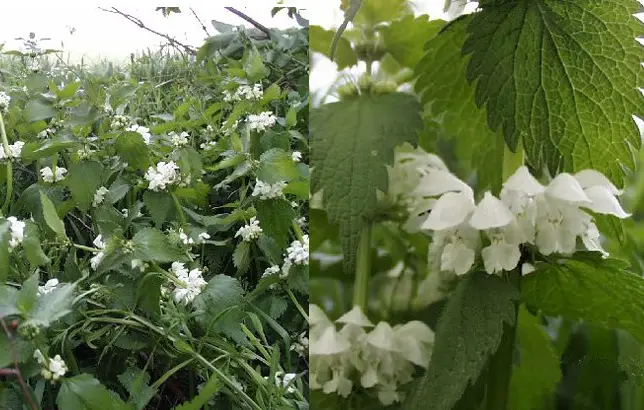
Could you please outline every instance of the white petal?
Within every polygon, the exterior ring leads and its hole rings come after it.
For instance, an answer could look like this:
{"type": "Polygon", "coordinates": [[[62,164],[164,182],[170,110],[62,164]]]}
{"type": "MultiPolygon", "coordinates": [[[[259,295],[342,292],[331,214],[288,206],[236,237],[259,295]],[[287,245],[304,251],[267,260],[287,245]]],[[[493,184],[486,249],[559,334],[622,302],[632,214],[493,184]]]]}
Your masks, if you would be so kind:
{"type": "Polygon", "coordinates": [[[579,182],[571,175],[567,173],[561,173],[554,178],[547,187],[545,192],[549,197],[572,203],[588,203],[590,201],[579,182]]]}
{"type": "Polygon", "coordinates": [[[616,188],[610,181],[610,180],[601,173],[595,170],[591,169],[587,169],[579,172],[574,175],[577,180],[584,189],[591,187],[597,186],[601,186],[605,188],[615,195],[620,195],[624,192],[616,188]]]}
{"type": "Polygon", "coordinates": [[[379,349],[389,351],[396,351],[398,350],[394,343],[394,337],[395,335],[390,325],[386,322],[381,321],[377,325],[367,336],[367,342],[371,345],[379,349]]]}
{"type": "Polygon", "coordinates": [[[470,214],[474,208],[474,201],[472,197],[466,193],[460,193],[448,192],[441,197],[435,204],[429,216],[420,228],[423,229],[437,230],[438,231],[453,228],[463,223],[470,214]]]}
{"type": "Polygon", "coordinates": [[[315,343],[311,344],[309,354],[312,355],[332,355],[344,352],[352,346],[347,341],[338,334],[333,326],[331,326],[326,328],[322,335],[315,343]]]}
{"type": "Polygon", "coordinates": [[[523,276],[533,272],[537,269],[532,265],[533,264],[528,263],[523,263],[521,269],[521,273],[523,276]]]}
{"type": "Polygon", "coordinates": [[[543,192],[545,188],[532,176],[526,166],[521,166],[513,175],[509,177],[507,181],[503,184],[503,188],[506,190],[518,191],[530,195],[535,195],[543,192]]]}
{"type": "Polygon", "coordinates": [[[350,324],[362,327],[372,327],[373,325],[362,311],[361,307],[359,305],[355,305],[350,311],[346,313],[336,320],[337,324],[338,323],[350,324]]]}
{"type": "Polygon", "coordinates": [[[396,326],[394,330],[396,331],[398,335],[405,337],[410,337],[416,340],[426,343],[433,343],[434,341],[435,335],[431,328],[430,328],[424,323],[420,321],[416,320],[411,321],[404,324],[396,326]]]}
{"type": "MultiPolygon", "coordinates": [[[[330,321],[324,312],[321,308],[314,304],[309,304],[309,325],[315,325],[319,323],[330,323],[330,321]]],[[[174,262],[173,265],[174,268],[174,262]]]]}
{"type": "Polygon", "coordinates": [[[607,257],[609,254],[605,251],[601,245],[599,232],[595,224],[591,223],[588,228],[587,232],[582,235],[582,241],[585,247],[590,251],[596,251],[602,253],[602,257],[607,257]]]}
{"type": "Polygon", "coordinates": [[[470,225],[476,229],[481,230],[503,227],[508,225],[513,221],[514,217],[510,210],[508,208],[502,201],[495,197],[488,191],[484,194],[484,198],[479,203],[476,207],[470,220],[470,225]]]}
{"type": "Polygon", "coordinates": [[[482,256],[487,274],[491,274],[505,270],[506,271],[510,271],[516,267],[520,258],[520,251],[518,246],[509,244],[502,242],[495,242],[493,241],[491,245],[482,250],[482,256]]]}
{"type": "Polygon", "coordinates": [[[461,192],[466,192],[473,196],[471,188],[465,183],[449,172],[447,171],[437,170],[424,176],[423,176],[414,192],[415,195],[426,196],[438,196],[450,191],[461,192]]]}
{"type": "Polygon", "coordinates": [[[465,246],[463,243],[458,242],[456,243],[449,243],[444,248],[441,257],[441,270],[454,272],[457,275],[464,275],[469,271],[474,263],[475,255],[475,251],[465,246]]]}
{"type": "Polygon", "coordinates": [[[592,202],[583,206],[597,213],[613,215],[621,219],[629,217],[631,214],[625,212],[612,192],[606,187],[597,185],[586,189],[585,192],[592,202]]]}

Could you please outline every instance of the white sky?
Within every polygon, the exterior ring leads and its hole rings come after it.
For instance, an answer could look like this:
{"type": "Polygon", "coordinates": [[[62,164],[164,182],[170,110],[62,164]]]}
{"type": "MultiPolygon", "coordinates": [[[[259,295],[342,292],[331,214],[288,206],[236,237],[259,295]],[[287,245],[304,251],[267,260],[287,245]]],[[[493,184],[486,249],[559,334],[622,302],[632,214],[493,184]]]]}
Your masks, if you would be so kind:
{"type": "MultiPolygon", "coordinates": [[[[172,14],[166,18],[160,11],[154,11],[158,4],[147,0],[115,1],[107,4],[96,1],[30,1],[26,2],[12,1],[3,6],[0,28],[0,44],[6,42],[5,50],[16,49],[21,45],[21,41],[14,41],[15,37],[27,37],[31,31],[35,32],[36,38],[49,37],[53,40],[42,44],[45,48],[61,49],[61,40],[74,59],[83,55],[87,58],[93,59],[98,57],[125,58],[132,52],[150,47],[155,47],[164,42],[161,38],[138,27],[121,16],[101,11],[98,6],[108,9],[115,7],[142,20],[147,26],[161,32],[170,34],[178,40],[191,45],[200,46],[207,35],[189,10],[191,6],[201,19],[211,35],[218,34],[209,22],[213,19],[230,24],[252,26],[222,7],[231,5],[268,27],[284,28],[296,26],[296,22],[283,11],[272,18],[270,14],[272,7],[277,6],[278,1],[255,0],[240,0],[225,2],[177,2],[173,5],[183,8],[181,14],[172,14]],[[75,28],[75,34],[70,34],[70,27],[75,28]]],[[[284,1],[284,6],[306,7],[305,2],[301,1],[284,1]]],[[[306,17],[307,11],[301,13],[306,17]]]]}

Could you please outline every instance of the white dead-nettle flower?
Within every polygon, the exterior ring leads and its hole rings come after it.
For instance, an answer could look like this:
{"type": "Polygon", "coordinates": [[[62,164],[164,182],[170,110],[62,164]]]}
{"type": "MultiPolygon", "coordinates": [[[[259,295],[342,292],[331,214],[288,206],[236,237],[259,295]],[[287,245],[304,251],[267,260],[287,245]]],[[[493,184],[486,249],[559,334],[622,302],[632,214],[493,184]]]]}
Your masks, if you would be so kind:
{"type": "Polygon", "coordinates": [[[160,191],[165,190],[167,186],[177,182],[179,178],[178,172],[179,168],[175,162],[172,161],[168,162],[160,162],[154,167],[149,167],[144,177],[149,182],[148,189],[155,191],[160,191]]]}
{"type": "Polygon", "coordinates": [[[44,286],[38,286],[38,293],[37,291],[38,296],[41,296],[49,293],[55,290],[59,285],[60,284],[58,279],[54,278],[50,279],[46,282],[44,286]]]}
{"type": "Polygon", "coordinates": [[[300,162],[302,158],[302,153],[298,151],[294,151],[291,155],[292,160],[295,162],[300,162]]]}
{"type": "Polygon", "coordinates": [[[250,114],[247,118],[247,123],[250,130],[253,131],[262,132],[276,124],[277,118],[273,115],[272,111],[267,111],[259,114],[250,114]]]}
{"type": "Polygon", "coordinates": [[[265,278],[278,273],[280,272],[280,267],[277,265],[273,265],[265,269],[264,273],[262,274],[262,278],[265,278]]]}
{"type": "Polygon", "coordinates": [[[133,259],[131,262],[131,266],[132,270],[138,269],[141,273],[148,269],[149,265],[149,264],[140,259],[133,259]]]}
{"type": "Polygon", "coordinates": [[[294,351],[301,357],[308,357],[309,345],[309,340],[307,336],[307,330],[299,334],[296,340],[291,346],[289,350],[294,351]]]}
{"type": "Polygon", "coordinates": [[[201,269],[196,269],[188,270],[183,263],[177,262],[172,262],[171,271],[175,274],[178,280],[183,283],[181,285],[177,284],[173,292],[173,296],[176,302],[186,305],[191,302],[202,292],[203,288],[207,286],[207,282],[203,278],[201,269]]]}
{"type": "Polygon", "coordinates": [[[151,136],[149,128],[134,124],[134,125],[129,126],[126,130],[130,132],[134,132],[140,134],[146,144],[150,144],[151,140],[151,136]]]}
{"type": "MultiPolygon", "coordinates": [[[[114,131],[122,130],[129,126],[132,130],[128,129],[128,131],[138,132],[139,131],[134,127],[138,126],[131,126],[132,122],[130,118],[126,116],[122,115],[114,115],[111,119],[110,124],[110,128],[114,131]]],[[[143,131],[145,130],[140,130],[143,131]]]]}
{"type": "Polygon", "coordinates": [[[21,141],[18,141],[13,144],[8,145],[9,151],[7,156],[6,153],[4,149],[0,149],[0,160],[2,160],[8,157],[12,159],[19,158],[20,158],[22,150],[25,144],[25,143],[21,141]]]}
{"type": "Polygon", "coordinates": [[[46,129],[41,131],[37,134],[37,138],[42,139],[44,139],[48,138],[54,134],[55,134],[55,131],[50,128],[46,128],[46,129]]]}
{"type": "Polygon", "coordinates": [[[95,247],[102,251],[99,252],[90,259],[90,265],[92,270],[96,270],[104,258],[105,254],[104,250],[107,244],[103,240],[102,235],[98,235],[94,240],[93,243],[95,247]]]}
{"type": "Polygon", "coordinates": [[[57,381],[67,373],[68,369],[65,362],[60,355],[57,355],[53,358],[46,358],[38,348],[34,353],[34,357],[43,367],[41,374],[46,380],[57,381]]]}
{"type": "Polygon", "coordinates": [[[304,217],[297,218],[295,221],[300,227],[303,227],[307,225],[306,217],[302,216],[304,217]]]}
{"type": "Polygon", "coordinates": [[[182,132],[178,135],[174,132],[170,132],[169,135],[170,138],[172,143],[175,147],[181,147],[185,146],[189,144],[189,139],[188,139],[190,136],[186,131],[182,132]]]}
{"type": "Polygon", "coordinates": [[[198,238],[201,243],[202,242],[206,241],[212,238],[211,237],[207,232],[203,232],[198,235],[198,238]]]}
{"type": "Polygon", "coordinates": [[[259,224],[259,220],[255,217],[251,217],[249,224],[243,226],[236,232],[235,237],[241,236],[244,241],[249,242],[253,240],[258,238],[263,231],[259,224]]]}
{"type": "Polygon", "coordinates": [[[4,92],[0,92],[0,112],[5,114],[8,110],[9,105],[11,100],[10,96],[4,92]]]}
{"type": "Polygon", "coordinates": [[[261,200],[265,200],[275,198],[279,198],[283,197],[283,190],[286,186],[286,183],[283,181],[279,181],[273,184],[267,183],[256,178],[256,183],[253,191],[251,196],[258,196],[261,200]]]}
{"type": "Polygon", "coordinates": [[[10,231],[11,237],[9,241],[9,246],[10,250],[12,250],[23,242],[24,238],[24,230],[26,226],[25,222],[18,220],[15,216],[10,216],[6,218],[10,224],[10,231]]]}
{"type": "MultiPolygon", "coordinates": [[[[294,393],[296,390],[295,386],[292,383],[296,377],[296,373],[286,373],[279,371],[276,372],[274,377],[276,386],[280,388],[285,388],[287,393],[294,393]]],[[[265,376],[264,379],[268,381],[268,377],[265,376]]]]}
{"type": "Polygon", "coordinates": [[[185,245],[193,245],[195,242],[192,238],[188,236],[182,228],[179,228],[178,234],[179,236],[180,241],[185,245]]]}
{"type": "Polygon", "coordinates": [[[216,148],[217,144],[217,142],[215,141],[207,141],[209,142],[201,143],[199,147],[205,151],[210,151],[216,148]]]}
{"type": "Polygon", "coordinates": [[[55,172],[49,167],[45,167],[40,170],[40,172],[44,182],[51,183],[57,182],[63,180],[68,172],[66,168],[62,167],[56,167],[55,172]]]}
{"type": "Polygon", "coordinates": [[[105,196],[109,191],[106,187],[102,186],[94,193],[93,202],[93,207],[96,207],[103,203],[105,196]]]}
{"type": "Polygon", "coordinates": [[[258,100],[262,98],[263,94],[262,85],[260,84],[254,84],[252,87],[244,84],[239,86],[234,93],[228,90],[223,91],[224,98],[223,98],[225,102],[232,102],[244,100],[258,100]]]}
{"type": "Polygon", "coordinates": [[[292,242],[291,245],[287,249],[287,254],[286,258],[293,264],[298,265],[309,265],[309,235],[303,235],[302,241],[297,240],[292,242]]]}
{"type": "Polygon", "coordinates": [[[81,160],[85,159],[89,159],[92,155],[93,154],[97,152],[97,151],[92,149],[87,146],[82,147],[84,148],[79,149],[76,153],[81,160]]]}

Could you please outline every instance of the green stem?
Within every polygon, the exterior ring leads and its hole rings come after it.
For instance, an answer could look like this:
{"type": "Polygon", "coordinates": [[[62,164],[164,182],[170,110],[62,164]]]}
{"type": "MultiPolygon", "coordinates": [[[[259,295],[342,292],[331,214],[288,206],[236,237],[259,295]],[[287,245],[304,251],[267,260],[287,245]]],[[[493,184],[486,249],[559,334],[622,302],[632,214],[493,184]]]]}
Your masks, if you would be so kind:
{"type": "Polygon", "coordinates": [[[286,291],[289,297],[296,307],[297,309],[306,321],[308,324],[309,320],[309,319],[308,315],[299,302],[291,290],[291,289],[287,288],[286,291]]]}
{"type": "Polygon", "coordinates": [[[358,252],[356,264],[356,276],[354,282],[353,305],[356,306],[360,306],[364,313],[366,312],[368,287],[369,279],[371,268],[371,233],[372,227],[369,225],[363,229],[358,247],[358,252]]]}
{"type": "Polygon", "coordinates": [[[186,219],[182,208],[178,198],[175,193],[171,193],[172,198],[176,209],[180,219],[182,226],[186,225],[186,219]]]}
{"type": "MultiPolygon", "coordinates": [[[[514,326],[504,326],[504,332],[498,350],[491,360],[487,380],[487,410],[506,410],[508,403],[508,395],[510,382],[513,370],[513,364],[514,348],[516,340],[516,330],[518,315],[519,303],[515,301],[515,322],[514,326]]],[[[521,275],[519,266],[515,270],[508,272],[507,279],[514,286],[519,288],[521,275]]]]}
{"type": "Polygon", "coordinates": [[[89,247],[87,246],[74,243],[72,243],[73,246],[78,249],[90,252],[92,252],[96,253],[101,252],[101,249],[89,247]]]}
{"type": "Polygon", "coordinates": [[[6,182],[7,190],[6,197],[2,209],[3,215],[8,211],[8,207],[10,203],[12,195],[13,183],[12,162],[11,158],[9,145],[4,122],[2,114],[0,112],[0,136],[2,140],[2,144],[5,154],[6,161],[7,177],[6,182]]]}
{"type": "Polygon", "coordinates": [[[292,226],[296,236],[298,240],[302,243],[303,243],[303,235],[304,235],[302,230],[295,220],[292,222],[292,226]]]}

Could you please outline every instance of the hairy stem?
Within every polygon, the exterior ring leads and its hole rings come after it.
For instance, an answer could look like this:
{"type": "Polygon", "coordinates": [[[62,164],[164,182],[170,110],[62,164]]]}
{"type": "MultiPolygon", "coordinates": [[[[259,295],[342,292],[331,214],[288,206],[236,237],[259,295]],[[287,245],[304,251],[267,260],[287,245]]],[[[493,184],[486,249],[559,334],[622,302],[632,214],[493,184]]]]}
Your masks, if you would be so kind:
{"type": "Polygon", "coordinates": [[[0,135],[2,142],[3,149],[5,153],[7,174],[6,182],[7,190],[6,197],[2,209],[3,214],[6,214],[11,200],[12,195],[13,183],[13,177],[11,155],[7,136],[4,122],[2,114],[0,112],[0,135]]]}
{"type": "Polygon", "coordinates": [[[358,247],[358,252],[356,266],[356,276],[354,282],[353,305],[356,306],[360,306],[363,311],[366,311],[368,287],[371,265],[371,233],[372,227],[369,225],[363,229],[358,247]]]}

